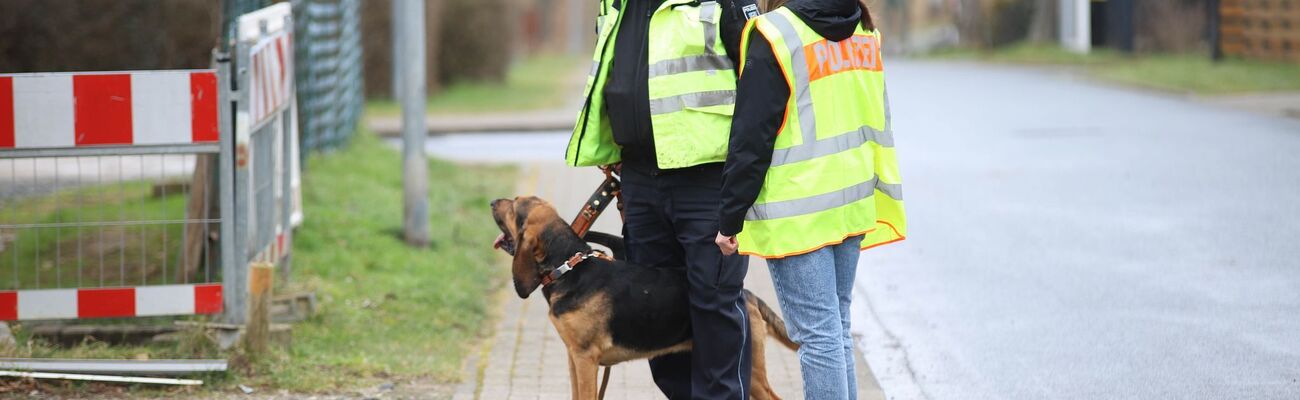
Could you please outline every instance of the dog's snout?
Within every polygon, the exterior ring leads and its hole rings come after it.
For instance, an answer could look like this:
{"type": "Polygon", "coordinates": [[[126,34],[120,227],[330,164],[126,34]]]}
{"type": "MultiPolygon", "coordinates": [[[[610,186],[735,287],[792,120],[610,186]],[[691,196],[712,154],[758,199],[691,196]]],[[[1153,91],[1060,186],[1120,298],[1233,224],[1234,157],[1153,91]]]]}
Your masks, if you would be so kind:
{"type": "Polygon", "coordinates": [[[491,208],[496,208],[498,204],[502,201],[504,201],[502,199],[498,199],[490,202],[490,204],[489,204],[491,208]]]}

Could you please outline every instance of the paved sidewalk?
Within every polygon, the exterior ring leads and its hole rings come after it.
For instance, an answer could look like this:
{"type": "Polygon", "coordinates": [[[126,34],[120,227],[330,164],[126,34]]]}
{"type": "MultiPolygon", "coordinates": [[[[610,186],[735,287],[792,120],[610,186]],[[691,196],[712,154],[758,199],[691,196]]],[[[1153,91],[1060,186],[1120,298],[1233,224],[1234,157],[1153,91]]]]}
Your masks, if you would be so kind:
{"type": "MultiPolygon", "coordinates": [[[[537,293],[526,300],[517,299],[510,290],[500,290],[497,304],[499,317],[493,338],[484,344],[486,348],[477,368],[468,368],[463,384],[455,395],[456,400],[568,399],[570,394],[566,356],[563,344],[546,318],[547,304],[537,293]]],[[[563,216],[573,215],[602,178],[597,172],[570,168],[556,164],[521,165],[518,194],[535,194],[553,203],[563,216]]],[[[621,364],[615,367],[606,398],[612,400],[664,399],[653,383],[647,365],[643,360],[621,364]]],[[[769,377],[778,394],[788,399],[803,399],[799,366],[796,354],[770,341],[767,350],[769,377]]],[[[776,300],[766,267],[761,260],[753,260],[745,286],[775,307],[776,300]]],[[[884,395],[859,355],[860,400],[884,400],[884,395]]],[[[609,213],[597,223],[593,230],[616,233],[620,231],[617,214],[609,213]]]]}

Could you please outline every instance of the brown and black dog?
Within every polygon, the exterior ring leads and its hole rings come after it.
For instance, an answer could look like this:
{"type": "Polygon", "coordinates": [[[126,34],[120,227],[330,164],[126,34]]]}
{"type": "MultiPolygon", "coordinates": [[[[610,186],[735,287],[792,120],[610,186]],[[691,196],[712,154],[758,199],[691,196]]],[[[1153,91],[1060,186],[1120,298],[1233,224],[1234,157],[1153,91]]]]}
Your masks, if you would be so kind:
{"type": "MultiPolygon", "coordinates": [[[[654,268],[601,258],[589,258],[542,289],[550,308],[549,317],[568,350],[573,399],[594,400],[598,395],[598,367],[692,350],[691,329],[688,306],[688,288],[684,269],[654,268]]],[[[591,254],[592,247],[576,234],[549,203],[536,197],[494,200],[491,205],[494,218],[503,233],[497,244],[513,255],[512,275],[515,290],[521,298],[526,298],[543,283],[543,278],[578,254],[591,254]]],[[[765,339],[769,334],[791,350],[799,348],[788,336],[784,322],[760,299],[746,290],[745,297],[752,335],[752,356],[751,399],[780,399],[770,386],[766,375],[764,349],[765,339]]]]}

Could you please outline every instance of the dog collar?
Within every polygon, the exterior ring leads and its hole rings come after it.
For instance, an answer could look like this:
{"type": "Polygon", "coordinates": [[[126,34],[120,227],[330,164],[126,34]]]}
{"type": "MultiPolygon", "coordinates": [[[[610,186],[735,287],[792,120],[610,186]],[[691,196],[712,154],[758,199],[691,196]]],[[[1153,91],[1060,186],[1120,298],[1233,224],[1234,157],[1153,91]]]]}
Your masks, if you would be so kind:
{"type": "Polygon", "coordinates": [[[577,253],[561,265],[554,269],[549,273],[544,273],[542,277],[542,286],[549,286],[565,274],[571,271],[576,267],[587,260],[593,258],[597,258],[609,260],[609,257],[602,252],[598,251],[592,251],[588,253],[577,253]]]}

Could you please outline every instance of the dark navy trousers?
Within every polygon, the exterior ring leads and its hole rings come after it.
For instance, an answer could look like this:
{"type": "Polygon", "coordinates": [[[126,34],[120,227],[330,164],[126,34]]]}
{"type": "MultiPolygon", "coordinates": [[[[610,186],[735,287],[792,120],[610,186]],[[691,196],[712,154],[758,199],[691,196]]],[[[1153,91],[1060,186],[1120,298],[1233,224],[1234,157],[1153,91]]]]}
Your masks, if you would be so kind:
{"type": "Polygon", "coordinates": [[[747,271],[747,258],[742,256],[723,256],[714,241],[719,229],[719,206],[722,164],[710,164],[686,169],[650,173],[624,168],[622,178],[625,207],[624,234],[629,262],[661,268],[686,268],[690,290],[690,311],[694,344],[693,352],[665,356],[649,360],[655,382],[668,398],[673,400],[706,399],[748,400],[751,365],[751,336],[742,291],[743,281],[747,271]]]}

